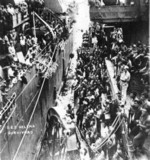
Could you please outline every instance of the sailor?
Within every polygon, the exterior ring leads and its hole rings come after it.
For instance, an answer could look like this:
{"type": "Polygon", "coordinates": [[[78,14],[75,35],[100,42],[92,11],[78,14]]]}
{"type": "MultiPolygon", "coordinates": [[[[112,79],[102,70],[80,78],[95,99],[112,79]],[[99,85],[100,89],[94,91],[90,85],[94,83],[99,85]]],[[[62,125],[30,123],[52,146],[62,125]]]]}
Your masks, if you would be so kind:
{"type": "Polygon", "coordinates": [[[121,104],[124,105],[126,101],[127,93],[128,86],[131,76],[128,70],[130,68],[128,66],[124,66],[123,69],[123,70],[120,75],[120,80],[121,94],[121,104]]]}
{"type": "Polygon", "coordinates": [[[83,38],[82,36],[83,40],[83,46],[87,47],[89,43],[89,35],[87,31],[83,34],[83,38]]]}
{"type": "Polygon", "coordinates": [[[80,156],[81,160],[90,160],[89,154],[87,149],[84,147],[83,146],[80,150],[80,156]]]}
{"type": "Polygon", "coordinates": [[[16,52],[15,48],[13,44],[13,41],[10,41],[10,45],[9,45],[8,50],[9,54],[13,57],[16,56],[16,52]]]}
{"type": "Polygon", "coordinates": [[[98,42],[96,35],[95,34],[92,38],[92,43],[94,47],[96,47],[98,42]]]}
{"type": "Polygon", "coordinates": [[[141,103],[137,97],[134,101],[134,103],[131,107],[129,113],[129,121],[128,119],[129,123],[129,130],[131,130],[130,135],[133,136],[137,135],[139,132],[139,127],[137,126],[137,122],[138,122],[141,116],[142,110],[141,112],[140,106],[141,108],[141,103]]]}
{"type": "Polygon", "coordinates": [[[122,6],[127,4],[127,0],[116,0],[116,4],[120,4],[122,6]]]}
{"type": "Polygon", "coordinates": [[[140,131],[134,138],[133,143],[135,148],[142,149],[143,147],[143,145],[146,139],[150,133],[150,102],[149,102],[146,107],[141,109],[142,110],[142,114],[139,121],[138,125],[140,129],[140,131]]]}
{"type": "Polygon", "coordinates": [[[22,34],[20,34],[20,40],[21,50],[24,56],[26,55],[26,37],[22,34]]]}

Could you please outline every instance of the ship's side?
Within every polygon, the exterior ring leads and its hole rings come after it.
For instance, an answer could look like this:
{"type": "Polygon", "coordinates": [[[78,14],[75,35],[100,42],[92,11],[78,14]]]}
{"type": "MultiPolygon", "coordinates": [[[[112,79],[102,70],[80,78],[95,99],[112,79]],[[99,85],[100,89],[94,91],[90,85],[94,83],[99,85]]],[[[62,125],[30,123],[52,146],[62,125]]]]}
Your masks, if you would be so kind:
{"type": "MultiPolygon", "coordinates": [[[[42,143],[46,133],[48,132],[53,136],[49,136],[49,140],[54,140],[58,138],[51,134],[55,127],[55,123],[59,122],[59,128],[61,129],[66,127],[63,123],[62,127],[63,119],[61,116],[62,109],[60,104],[57,112],[57,103],[56,98],[59,98],[58,93],[60,93],[63,86],[63,84],[66,79],[66,74],[71,61],[71,54],[73,51],[73,40],[74,36],[72,31],[70,30],[68,38],[64,41],[61,41],[55,45],[52,54],[51,61],[56,63],[57,67],[54,73],[50,77],[42,79],[40,75],[38,74],[36,64],[26,71],[25,76],[27,80],[27,84],[23,84],[20,80],[9,90],[7,97],[8,97],[8,102],[4,105],[5,111],[1,114],[0,129],[0,160],[19,160],[42,159],[46,159],[46,154],[44,153],[50,154],[54,152],[58,145],[55,140],[48,152],[42,150],[43,148],[42,143]],[[48,129],[47,122],[48,120],[51,125],[48,129]],[[50,114],[50,120],[47,119],[50,114]]],[[[107,6],[102,8],[102,10],[96,10],[91,8],[91,19],[96,22],[99,21],[107,24],[105,30],[112,25],[118,24],[118,25],[123,27],[124,31],[124,37],[132,42],[136,39],[137,40],[139,36],[135,34],[141,29],[135,31],[132,36],[126,35],[132,31],[128,31],[131,27],[134,31],[134,27],[139,21],[138,17],[134,17],[138,11],[136,6],[124,7],[117,6],[109,7],[107,6]],[[134,11],[133,18],[127,13],[127,17],[118,18],[118,12],[116,12],[115,8],[118,8],[122,11],[134,11]],[[116,14],[116,19],[112,16],[114,11],[116,14]],[[101,12],[102,18],[98,17],[101,12]],[[106,13],[108,10],[108,16],[106,13]],[[136,12],[132,9],[134,8],[136,12]]],[[[113,70],[112,63],[106,60],[109,83],[111,87],[111,94],[114,99],[118,99],[118,88],[117,88],[114,80],[114,76],[111,74],[113,70]]],[[[55,4],[51,1],[45,0],[46,8],[55,9],[51,11],[52,10],[46,11],[53,14],[53,12],[58,11],[62,12],[61,3],[63,3],[63,0],[58,0],[55,4]]],[[[137,34],[141,35],[143,33],[142,37],[143,41],[147,44],[147,37],[144,36],[148,33],[147,25],[148,21],[141,20],[143,27],[142,31],[137,34]]],[[[30,22],[31,17],[27,17],[21,25],[22,29],[26,22],[30,22]]],[[[47,52],[45,48],[44,50],[38,53],[40,55],[47,52]]],[[[13,26],[17,31],[19,25],[13,26]]],[[[124,15],[121,11],[119,15],[124,15]]],[[[47,156],[56,157],[54,156],[49,155],[47,156]]],[[[60,136],[58,140],[61,140],[60,136]]],[[[47,49],[49,45],[48,42],[47,49]]],[[[46,24],[44,21],[44,25],[46,24]]],[[[87,140],[83,138],[83,140],[87,140]]]]}
{"type": "Polygon", "coordinates": [[[43,85],[39,86],[38,85],[40,77],[39,76],[36,69],[36,65],[32,65],[34,66],[26,72],[25,76],[28,82],[27,84],[23,84],[20,82],[14,85],[12,89],[8,93],[8,99],[11,99],[10,106],[3,116],[2,124],[0,130],[0,158],[3,160],[20,160],[33,159],[36,155],[41,138],[43,135],[46,122],[46,118],[47,112],[50,107],[54,106],[54,102],[55,94],[61,89],[64,75],[68,65],[69,65],[69,57],[72,50],[72,40],[73,36],[70,31],[70,36],[65,42],[63,49],[57,47],[53,54],[54,54],[56,62],[58,65],[56,72],[52,74],[51,78],[45,80],[45,84],[44,82],[43,85]],[[14,93],[15,97],[13,99],[12,96],[14,93]]]}

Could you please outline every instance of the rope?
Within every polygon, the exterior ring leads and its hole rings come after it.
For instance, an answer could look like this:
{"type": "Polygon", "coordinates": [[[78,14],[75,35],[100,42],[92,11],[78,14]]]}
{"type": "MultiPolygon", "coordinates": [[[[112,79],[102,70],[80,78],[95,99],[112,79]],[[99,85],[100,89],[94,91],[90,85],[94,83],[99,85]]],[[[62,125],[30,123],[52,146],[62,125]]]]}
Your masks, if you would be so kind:
{"type": "MultiPolygon", "coordinates": [[[[21,141],[17,150],[13,159],[14,160],[15,160],[21,146],[25,137],[27,131],[30,123],[34,114],[36,107],[38,103],[38,101],[40,97],[44,84],[44,83],[46,79],[47,78],[44,78],[40,91],[38,97],[34,108],[31,116],[26,129],[21,141]]],[[[50,64],[52,60],[55,53],[56,49],[58,45],[56,45],[54,50],[52,58],[49,63],[50,64]]],[[[11,116],[7,119],[6,123],[7,121],[8,123],[8,119],[9,120],[11,116]]],[[[14,111],[11,113],[11,115],[12,115],[14,111]]],[[[15,106],[15,109],[14,110],[17,108],[15,106]]],[[[4,129],[4,126],[3,127],[4,129]]]]}
{"type": "Polygon", "coordinates": [[[30,107],[31,105],[38,93],[38,90],[35,95],[26,109],[25,112],[27,112],[27,111],[30,107]]]}
{"type": "Polygon", "coordinates": [[[118,121],[118,118],[120,118],[118,114],[117,116],[113,122],[112,124],[112,128],[114,125],[115,127],[116,121],[118,121]]]}
{"type": "MultiPolygon", "coordinates": [[[[99,146],[97,149],[94,150],[97,150],[98,150],[104,146],[113,133],[114,133],[118,130],[113,131],[115,130],[112,130],[110,134],[109,134],[107,138],[106,137],[104,141],[103,139],[103,141],[99,146]]],[[[115,125],[114,128],[115,128],[117,124],[120,119],[119,117],[118,120],[117,120],[115,125]]],[[[122,120],[118,126],[119,126],[119,127],[116,128],[118,129],[120,126],[122,122],[122,120]]],[[[97,151],[93,151],[95,152],[97,151]]]]}
{"type": "MultiPolygon", "coordinates": [[[[122,122],[122,120],[119,125],[118,125],[116,130],[111,131],[111,132],[108,136],[100,145],[97,150],[98,150],[104,146],[113,133],[115,133],[120,126],[122,122]],[[118,126],[119,126],[119,127],[118,128],[118,126]]],[[[119,122],[119,119],[118,120],[119,122]]],[[[115,125],[115,127],[116,127],[116,126],[115,125]]]]}
{"type": "Polygon", "coordinates": [[[122,119],[120,123],[115,130],[111,132],[109,136],[105,139],[97,149],[97,150],[93,152],[96,152],[106,144],[108,140],[114,132],[115,134],[116,132],[119,128],[123,122],[123,121],[122,119]]]}
{"type": "MultiPolygon", "coordinates": [[[[38,93],[38,90],[35,95],[28,106],[25,112],[28,110],[34,100],[38,93]]],[[[1,154],[6,146],[8,142],[7,140],[3,148],[0,153],[1,154]]],[[[22,116],[16,126],[16,128],[17,128],[22,119],[23,116],[22,116]]],[[[12,136],[11,134],[10,139],[12,136]]]]}
{"type": "MultiPolygon", "coordinates": [[[[118,126],[117,126],[116,130],[113,131],[111,135],[109,135],[107,140],[108,140],[113,133],[117,133],[116,132],[119,128],[121,125],[123,121],[122,120],[118,126]]],[[[105,144],[102,144],[101,148],[105,145],[107,141],[104,143],[105,144]]]]}
{"type": "MultiPolygon", "coordinates": [[[[14,112],[17,107],[17,105],[16,105],[13,110],[4,124],[1,130],[0,129],[0,134],[1,134],[6,124],[7,124],[14,112]]],[[[36,76],[36,73],[29,82],[21,92],[17,97],[16,100],[16,102],[25,90],[27,87],[32,81],[36,76]]]]}
{"type": "MultiPolygon", "coordinates": [[[[119,114],[114,121],[112,125],[113,128],[115,128],[117,124],[120,119],[119,114]]],[[[109,137],[112,135],[113,131],[111,131],[110,135],[99,145],[101,146],[107,139],[109,137]]]]}
{"type": "MultiPolygon", "coordinates": [[[[37,73],[35,74],[34,75],[32,78],[21,92],[17,97],[16,100],[16,102],[19,98],[21,96],[28,86],[37,75],[37,73]]],[[[50,43],[48,43],[45,47],[40,53],[39,55],[41,55],[41,54],[46,48],[50,43]]]]}
{"type": "Polygon", "coordinates": [[[37,75],[38,74],[35,74],[28,83],[23,89],[17,97],[16,100],[17,101],[26,89],[33,80],[37,75]]]}
{"type": "MultiPolygon", "coordinates": [[[[28,86],[36,76],[36,73],[29,82],[20,93],[17,97],[16,100],[17,101],[26,89],[28,86]]],[[[9,120],[11,116],[9,116],[9,117],[5,123],[7,123],[9,120]]],[[[15,110],[17,106],[16,106],[12,112],[13,114],[15,110]]],[[[6,104],[4,108],[5,108],[7,104],[6,104]]],[[[3,112],[2,116],[4,114],[3,112]]],[[[6,124],[2,125],[5,126],[5,125],[6,124]]],[[[1,130],[0,132],[1,134],[1,130]]],[[[11,113],[11,115],[12,115],[12,114],[11,113]]],[[[4,127],[3,126],[3,128],[4,128],[4,127]]]]}
{"type": "Polygon", "coordinates": [[[13,158],[13,160],[15,160],[17,156],[20,149],[20,147],[21,147],[25,137],[27,131],[32,119],[37,106],[41,93],[45,82],[45,79],[44,79],[39,93],[37,100],[32,113],[31,115],[28,123],[24,134],[21,140],[16,152],[13,158]]]}
{"type": "MultiPolygon", "coordinates": [[[[115,131],[114,130],[114,134],[119,128],[123,121],[123,119],[117,127],[115,131]]],[[[101,153],[97,151],[98,153],[98,155],[97,156],[101,154],[101,153]]],[[[105,142],[105,144],[101,146],[101,148],[106,144],[105,142]]],[[[98,148],[98,150],[99,150],[99,149],[98,148]]],[[[97,158],[96,157],[96,159],[97,159],[97,158]]]]}
{"type": "MultiPolygon", "coordinates": [[[[23,93],[31,82],[36,76],[38,74],[35,74],[25,87],[20,93],[17,97],[16,100],[20,99],[19,98],[23,93]]],[[[40,56],[41,54],[51,42],[49,42],[39,54],[40,56]]],[[[6,105],[3,107],[6,108],[7,104],[11,101],[8,101],[6,105]]],[[[36,59],[38,56],[37,54],[37,56],[36,59]]]]}
{"type": "MultiPolygon", "coordinates": [[[[121,121],[121,123],[118,125],[119,127],[117,127],[117,129],[115,131],[111,131],[110,135],[99,146],[97,149],[94,149],[94,150],[93,149],[91,149],[91,147],[89,146],[92,152],[93,151],[93,152],[98,152],[99,153],[98,150],[103,147],[107,142],[109,138],[113,134],[113,132],[115,133],[118,129],[120,127],[121,124],[123,122],[121,121]],[[94,150],[96,150],[96,151],[94,151],[94,150]]],[[[120,120],[120,116],[119,115],[115,118],[115,120],[113,121],[112,127],[114,127],[115,128],[119,120],[120,120]]],[[[79,139],[79,129],[76,127],[76,131],[79,139]]],[[[82,138],[80,138],[81,141],[83,141],[82,138]]],[[[81,136],[80,136],[81,137],[81,136]]]]}
{"type": "Polygon", "coordinates": [[[79,141],[83,141],[80,133],[78,127],[76,127],[76,131],[79,141]]]}
{"type": "MultiPolygon", "coordinates": [[[[37,75],[38,74],[35,74],[25,87],[20,93],[17,97],[16,100],[17,101],[26,89],[32,81],[37,75]]],[[[0,134],[1,134],[5,126],[8,122],[12,116],[15,111],[15,110],[17,107],[17,105],[16,105],[13,110],[4,124],[1,130],[0,129],[0,134]]],[[[54,56],[56,50],[58,46],[58,43],[55,47],[55,49],[54,49],[52,57],[48,65],[47,65],[48,67],[50,63],[51,63],[54,56]]]]}
{"type": "Polygon", "coordinates": [[[10,98],[4,107],[0,116],[2,117],[4,114],[10,107],[14,101],[16,97],[16,93],[13,93],[12,97],[10,98]],[[13,95],[14,95],[14,96],[13,97],[13,95]],[[12,100],[12,98],[13,98],[13,99],[12,100]]]}
{"type": "Polygon", "coordinates": [[[42,52],[52,43],[50,41],[41,51],[36,57],[37,58],[42,57],[43,56],[42,52]]]}

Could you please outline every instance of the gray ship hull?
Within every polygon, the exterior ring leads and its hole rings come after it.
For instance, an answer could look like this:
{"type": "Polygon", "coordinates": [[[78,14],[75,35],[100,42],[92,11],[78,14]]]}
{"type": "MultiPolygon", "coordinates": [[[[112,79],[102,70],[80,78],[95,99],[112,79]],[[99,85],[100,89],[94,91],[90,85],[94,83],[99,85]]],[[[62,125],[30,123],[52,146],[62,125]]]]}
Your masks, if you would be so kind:
{"type": "Polygon", "coordinates": [[[10,111],[9,116],[12,112],[11,118],[7,121],[8,117],[1,127],[0,142],[0,160],[28,160],[32,159],[33,160],[36,156],[40,147],[40,142],[45,130],[46,121],[47,113],[50,108],[54,106],[54,89],[56,86],[56,91],[59,91],[63,81],[63,75],[65,70],[66,70],[69,63],[69,56],[72,51],[73,45],[72,40],[73,36],[71,32],[69,39],[65,43],[64,51],[59,52],[59,49],[56,55],[56,61],[58,65],[57,71],[53,74],[51,78],[46,80],[37,105],[35,109],[34,107],[36,102],[39,94],[39,88],[37,87],[39,79],[39,76],[35,76],[36,72],[36,67],[34,66],[29,70],[31,71],[26,73],[26,77],[29,84],[23,86],[19,81],[9,92],[9,97],[11,97],[13,93],[16,93],[16,97],[11,110],[10,111]],[[24,90],[22,94],[22,90],[24,90]],[[28,125],[28,130],[27,128],[28,125]]]}

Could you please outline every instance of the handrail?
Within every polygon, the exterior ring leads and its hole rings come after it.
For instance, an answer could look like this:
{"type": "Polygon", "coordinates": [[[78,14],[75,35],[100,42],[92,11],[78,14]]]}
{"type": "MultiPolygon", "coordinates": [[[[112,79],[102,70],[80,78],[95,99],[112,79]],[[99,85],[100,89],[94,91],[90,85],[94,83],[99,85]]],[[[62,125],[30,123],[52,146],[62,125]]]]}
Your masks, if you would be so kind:
{"type": "Polygon", "coordinates": [[[54,33],[52,28],[50,27],[48,23],[43,20],[36,12],[33,12],[34,15],[47,27],[51,33],[54,38],[54,33]]]}
{"type": "MultiPolygon", "coordinates": [[[[29,85],[32,81],[37,75],[37,72],[32,78],[21,92],[17,97],[15,100],[16,102],[18,100],[23,93],[27,87],[28,85],[29,87],[29,85]]],[[[8,122],[11,117],[15,111],[17,107],[18,106],[15,106],[12,112],[9,116],[5,123],[4,124],[0,131],[0,135],[1,134],[5,126],[8,122]]],[[[58,43],[55,47],[55,49],[54,49],[52,57],[48,65],[47,65],[48,67],[51,63],[55,54],[55,52],[58,46],[58,43]]]]}
{"type": "MultiPolygon", "coordinates": [[[[16,99],[16,95],[15,96],[16,100],[20,99],[19,98],[25,90],[27,87],[32,81],[36,76],[38,74],[35,74],[25,87],[20,93],[17,97],[17,98],[16,99]]],[[[48,47],[51,42],[49,42],[42,50],[39,54],[41,57],[42,52],[44,52],[44,50],[48,47]]],[[[8,105],[10,101],[8,101],[4,107],[5,108],[7,108],[7,104],[8,105]]],[[[17,93],[13,93],[12,98],[13,96],[13,95],[17,93]]],[[[37,56],[36,59],[38,56],[37,54],[37,56]]],[[[1,114],[3,114],[2,112],[1,114]]]]}
{"type": "Polygon", "coordinates": [[[95,150],[94,152],[96,152],[106,144],[106,143],[112,135],[113,134],[118,130],[122,123],[122,119],[118,126],[117,125],[120,119],[121,118],[116,117],[115,122],[113,127],[115,128],[110,132],[110,133],[103,141],[95,150]]]}
{"type": "Polygon", "coordinates": [[[54,12],[49,8],[46,7],[45,10],[49,10],[47,11],[51,12],[51,14],[63,24],[64,24],[62,20],[60,18],[56,16],[54,12]]]}
{"type": "Polygon", "coordinates": [[[112,69],[113,65],[112,64],[109,60],[105,59],[105,63],[107,67],[107,72],[110,80],[111,89],[114,97],[112,97],[118,101],[119,100],[118,95],[119,92],[116,81],[114,78],[114,74],[112,77],[110,74],[111,72],[113,75],[113,72],[108,69],[109,67],[110,69],[109,64],[111,64],[112,65],[111,68],[113,71],[113,67],[112,69]]]}
{"type": "MultiPolygon", "coordinates": [[[[113,129],[107,137],[102,141],[100,145],[97,145],[99,146],[93,149],[92,150],[90,146],[91,151],[93,151],[93,153],[99,153],[99,151],[107,142],[112,135],[112,134],[116,133],[116,131],[120,128],[118,127],[122,126],[122,130],[124,129],[125,121],[123,116],[119,115],[115,118],[115,119],[111,126],[113,127],[113,129]],[[120,124],[119,122],[120,120],[120,124]]],[[[108,73],[110,79],[111,87],[111,88],[113,92],[114,95],[115,93],[115,98],[118,102],[119,99],[117,94],[116,91],[119,92],[119,91],[116,84],[116,80],[114,78],[113,81],[114,81],[112,84],[112,78],[114,77],[111,77],[112,75],[111,76],[108,69],[108,73]],[[115,85],[115,89],[113,88],[115,85]]],[[[128,152],[130,152],[126,145],[124,141],[123,142],[126,147],[125,148],[125,149],[127,153],[129,158],[131,159],[129,160],[133,160],[131,158],[131,154],[128,152]]],[[[122,137],[122,138],[126,138],[126,142],[127,140],[128,142],[127,135],[128,134],[122,135],[126,137],[122,137]]],[[[108,67],[108,66],[106,63],[107,69],[108,67]]],[[[107,61],[106,59],[105,62],[107,61]]]]}
{"type": "MultiPolygon", "coordinates": [[[[125,148],[125,150],[129,159],[130,160],[132,160],[132,157],[127,145],[128,145],[128,138],[127,131],[124,129],[126,129],[125,125],[126,121],[125,123],[125,119],[122,115],[122,131],[126,133],[122,134],[123,144],[125,148]],[[125,141],[126,138],[126,143],[125,141]]],[[[113,93],[115,96],[115,98],[118,102],[119,100],[118,96],[119,90],[119,88],[118,90],[116,79],[114,79],[114,75],[112,78],[109,72],[108,74],[111,80],[111,86],[114,93],[113,93]]],[[[106,61],[107,64],[108,62],[108,60],[104,60],[106,61]]],[[[110,63],[112,63],[111,60],[110,63]]],[[[124,156],[126,156],[125,154],[124,156]]]]}
{"type": "MultiPolygon", "coordinates": [[[[31,105],[35,99],[38,93],[38,90],[35,95],[32,99],[30,103],[27,107],[25,111],[26,113],[27,111],[31,106],[31,105]]],[[[7,140],[3,147],[1,151],[0,150],[0,155],[2,153],[6,146],[8,142],[7,140]]],[[[17,128],[19,125],[22,120],[23,116],[22,116],[16,126],[17,128]]],[[[13,135],[13,134],[9,137],[10,139],[13,135]]]]}
{"type": "MultiPolygon", "coordinates": [[[[0,134],[1,134],[5,126],[8,122],[15,111],[17,107],[17,105],[16,105],[13,110],[4,124],[1,130],[0,129],[0,134]]],[[[15,100],[16,102],[25,90],[27,87],[32,81],[36,76],[36,74],[35,74],[30,81],[22,91],[17,97],[15,100]]]]}
{"type": "MultiPolygon", "coordinates": [[[[117,133],[116,132],[122,124],[123,122],[123,120],[122,120],[114,131],[113,133],[117,133]]],[[[101,146],[100,147],[95,153],[101,154],[98,152],[99,149],[103,147],[106,143],[107,141],[101,146]]],[[[109,136],[107,140],[110,138],[109,136]]]]}
{"type": "Polygon", "coordinates": [[[35,105],[31,115],[28,123],[24,134],[20,142],[16,152],[13,158],[13,160],[15,160],[21,147],[23,142],[26,135],[26,133],[28,129],[34,114],[38,103],[39,101],[39,99],[41,95],[46,78],[45,80],[44,78],[42,85],[41,84],[41,89],[40,89],[38,97],[35,105]]]}

